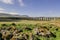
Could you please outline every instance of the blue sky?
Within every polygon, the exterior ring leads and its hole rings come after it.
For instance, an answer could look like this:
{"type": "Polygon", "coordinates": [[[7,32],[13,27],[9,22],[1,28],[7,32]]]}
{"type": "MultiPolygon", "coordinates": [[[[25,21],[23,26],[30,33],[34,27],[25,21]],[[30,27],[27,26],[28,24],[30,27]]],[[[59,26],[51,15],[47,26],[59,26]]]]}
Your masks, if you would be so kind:
{"type": "Polygon", "coordinates": [[[60,0],[0,0],[0,12],[4,12],[8,13],[13,14],[26,15],[36,17],[42,16],[49,17],[54,16],[52,17],[56,16],[54,17],[60,17],[60,0]]]}

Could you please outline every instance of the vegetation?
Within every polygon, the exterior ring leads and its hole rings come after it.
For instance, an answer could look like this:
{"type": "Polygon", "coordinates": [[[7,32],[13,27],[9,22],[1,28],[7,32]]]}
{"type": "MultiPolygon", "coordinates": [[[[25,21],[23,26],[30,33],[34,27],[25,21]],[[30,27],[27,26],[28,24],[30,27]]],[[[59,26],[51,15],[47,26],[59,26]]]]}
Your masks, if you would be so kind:
{"type": "MultiPolygon", "coordinates": [[[[24,21],[25,23],[22,22],[19,22],[17,23],[15,22],[15,23],[11,22],[10,24],[8,21],[7,23],[0,22],[0,40],[60,40],[60,26],[57,26],[57,24],[54,24],[54,22],[49,22],[48,20],[47,22],[44,21],[44,22],[41,21],[41,22],[39,23],[39,21],[36,21],[37,23],[32,23],[35,22],[35,21],[32,22],[32,21],[30,21],[31,23],[29,23],[29,21],[26,22],[24,21]],[[41,23],[43,23],[41,24],[41,23]],[[45,23],[44,22],[45,22],[45,23]],[[52,24],[53,23],[53,24],[52,24]]],[[[56,23],[57,23],[57,22],[56,23]]]]}

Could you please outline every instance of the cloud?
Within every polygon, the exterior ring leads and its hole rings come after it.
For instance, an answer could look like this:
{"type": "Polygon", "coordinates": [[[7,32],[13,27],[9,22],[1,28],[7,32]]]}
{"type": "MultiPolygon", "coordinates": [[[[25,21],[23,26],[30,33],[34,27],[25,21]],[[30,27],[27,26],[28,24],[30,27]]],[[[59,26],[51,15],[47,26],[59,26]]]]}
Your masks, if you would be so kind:
{"type": "Polygon", "coordinates": [[[12,3],[13,0],[0,0],[2,2],[8,4],[13,4],[13,1],[12,3]]]}
{"type": "Polygon", "coordinates": [[[9,14],[16,15],[20,13],[14,12],[9,12],[9,14]]]}
{"type": "Polygon", "coordinates": [[[9,12],[1,11],[0,12],[1,13],[7,13],[9,12]]]}
{"type": "Polygon", "coordinates": [[[0,13],[10,14],[14,15],[18,15],[20,14],[16,12],[12,12],[0,11],[0,13]]]}
{"type": "Polygon", "coordinates": [[[24,6],[24,4],[23,0],[19,0],[20,6],[24,6]]]}
{"type": "MultiPolygon", "coordinates": [[[[14,2],[15,0],[0,0],[0,2],[2,2],[6,4],[14,4],[14,2]]],[[[20,6],[24,6],[24,4],[23,0],[17,0],[19,2],[20,6]]]]}
{"type": "Polygon", "coordinates": [[[0,13],[5,13],[5,9],[4,8],[0,8],[0,13]]]}
{"type": "Polygon", "coordinates": [[[5,10],[4,8],[0,8],[0,11],[5,10]]]}
{"type": "Polygon", "coordinates": [[[0,8],[0,13],[10,14],[15,15],[20,14],[16,12],[15,11],[13,12],[7,12],[6,9],[2,8],[0,8]]]}

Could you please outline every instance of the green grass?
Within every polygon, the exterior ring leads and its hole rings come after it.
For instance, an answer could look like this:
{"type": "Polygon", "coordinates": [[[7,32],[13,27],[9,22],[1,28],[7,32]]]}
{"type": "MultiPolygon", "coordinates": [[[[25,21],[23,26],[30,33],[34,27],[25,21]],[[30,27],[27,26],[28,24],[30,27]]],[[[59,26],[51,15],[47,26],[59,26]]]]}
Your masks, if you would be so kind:
{"type": "Polygon", "coordinates": [[[57,22],[50,21],[52,22],[48,21],[43,21],[45,22],[41,21],[22,21],[18,22],[0,22],[0,28],[5,27],[7,28],[8,27],[12,26],[11,23],[16,23],[16,26],[14,26],[18,29],[24,30],[23,31],[23,33],[28,33],[28,35],[31,35],[29,33],[32,33],[34,36],[34,40],[60,40],[60,25],[54,24],[56,23],[59,23],[59,21],[57,22]],[[35,35],[33,31],[34,28],[38,28],[36,27],[45,27],[49,29],[49,31],[56,35],[56,38],[52,37],[49,38],[41,36],[35,35]],[[26,30],[25,27],[32,29],[33,30],[26,30]],[[6,26],[2,26],[2,24],[6,24],[6,26]],[[53,24],[51,23],[55,23],[53,24]],[[41,23],[42,23],[42,24],[41,25],[41,23]],[[57,29],[58,29],[58,30],[57,31],[57,29]]]}

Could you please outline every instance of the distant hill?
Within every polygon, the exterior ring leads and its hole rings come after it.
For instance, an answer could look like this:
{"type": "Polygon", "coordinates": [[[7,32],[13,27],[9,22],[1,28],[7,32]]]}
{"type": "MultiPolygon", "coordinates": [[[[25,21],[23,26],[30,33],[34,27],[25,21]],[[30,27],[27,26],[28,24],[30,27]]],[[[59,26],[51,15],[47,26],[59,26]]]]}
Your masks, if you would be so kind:
{"type": "Polygon", "coordinates": [[[3,21],[18,21],[24,19],[28,19],[26,18],[30,16],[24,15],[20,15],[16,14],[12,15],[14,14],[3,13],[0,13],[0,22],[3,21]]]}
{"type": "Polygon", "coordinates": [[[30,17],[26,15],[17,15],[19,14],[15,15],[14,15],[6,13],[0,13],[0,17],[30,17]]]}
{"type": "Polygon", "coordinates": [[[56,20],[60,20],[60,17],[30,17],[26,15],[22,15],[14,14],[15,15],[11,14],[5,13],[0,13],[0,20],[5,20],[3,21],[8,20],[9,21],[10,20],[14,21],[15,20],[34,20],[45,21],[56,20]]]}

